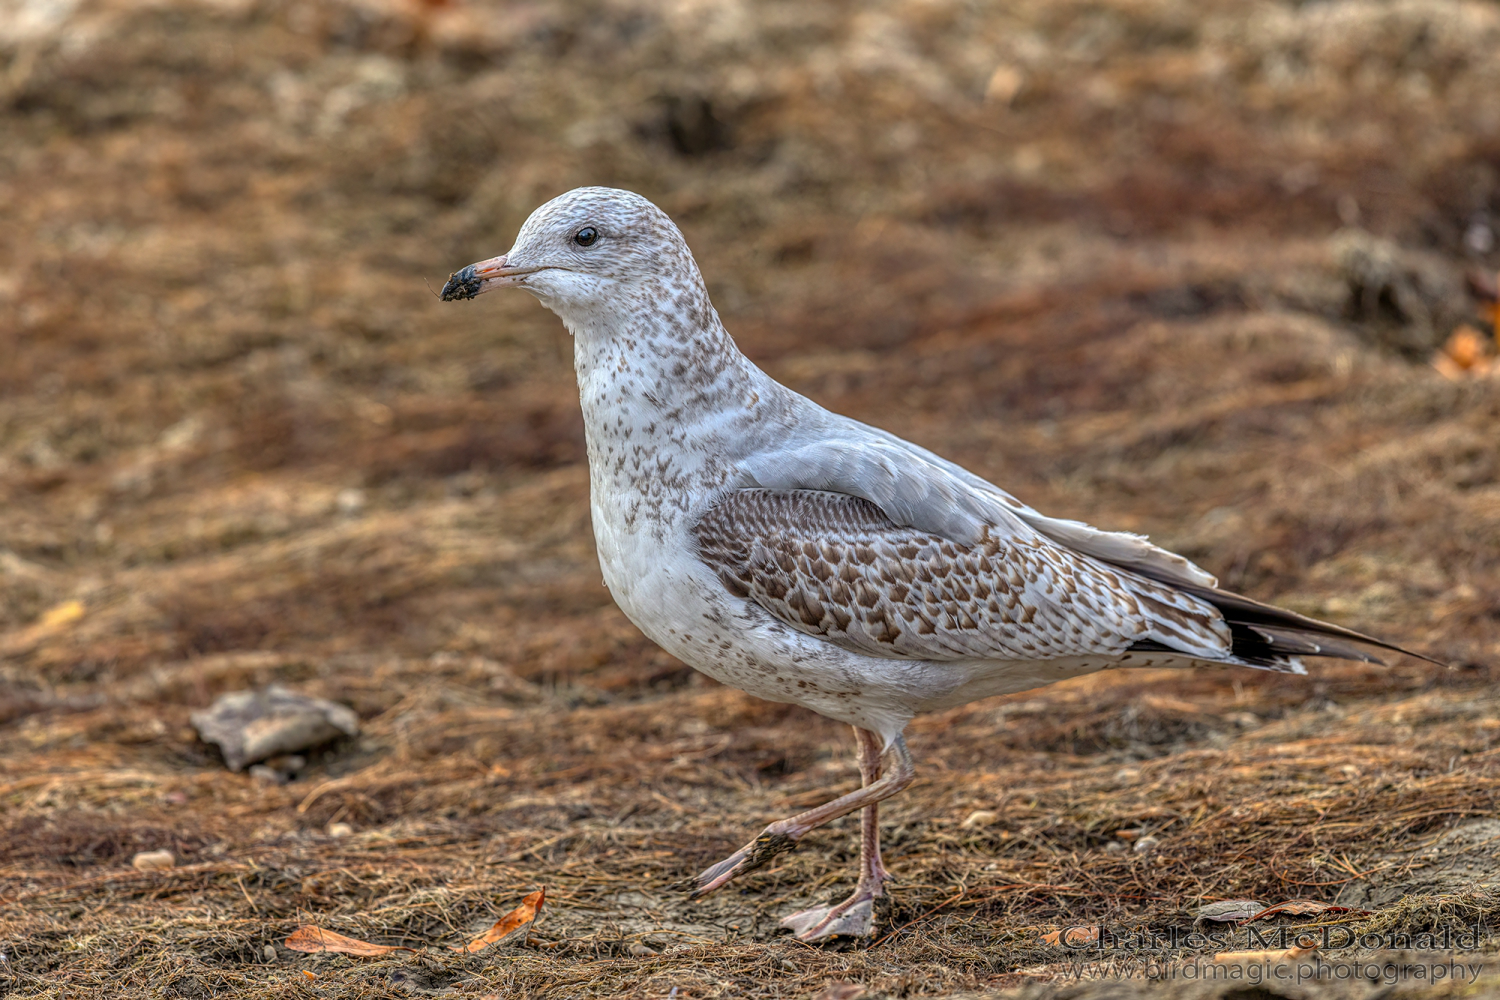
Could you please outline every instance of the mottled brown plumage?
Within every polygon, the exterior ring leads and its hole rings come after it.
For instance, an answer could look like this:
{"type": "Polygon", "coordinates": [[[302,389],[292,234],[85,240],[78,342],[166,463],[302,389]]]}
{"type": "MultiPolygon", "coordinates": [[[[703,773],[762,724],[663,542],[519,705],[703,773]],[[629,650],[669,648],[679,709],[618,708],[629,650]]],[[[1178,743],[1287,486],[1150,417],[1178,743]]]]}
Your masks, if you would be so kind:
{"type": "Polygon", "coordinates": [[[967,545],[915,529],[896,526],[873,502],[827,491],[745,489],[728,493],[703,515],[694,529],[700,554],[734,595],[753,599],[783,623],[865,655],[922,660],[1031,659],[1094,654],[1114,656],[1159,633],[1227,644],[1230,632],[1219,612],[1208,602],[1183,602],[1168,587],[1051,544],[986,532],[979,545],[967,545]]]}

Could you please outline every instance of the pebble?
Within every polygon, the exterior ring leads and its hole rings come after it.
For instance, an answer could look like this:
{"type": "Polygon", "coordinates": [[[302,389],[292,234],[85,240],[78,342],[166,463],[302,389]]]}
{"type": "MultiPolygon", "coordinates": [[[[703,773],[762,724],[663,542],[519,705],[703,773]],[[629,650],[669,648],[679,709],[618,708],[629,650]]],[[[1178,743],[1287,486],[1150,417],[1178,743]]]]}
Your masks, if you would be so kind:
{"type": "Polygon", "coordinates": [[[1158,838],[1154,836],[1147,835],[1136,840],[1133,847],[1134,852],[1140,854],[1146,854],[1151,852],[1159,846],[1160,842],[1158,838]]]}
{"type": "Polygon", "coordinates": [[[277,961],[278,956],[275,949],[272,945],[268,944],[261,949],[265,963],[273,963],[277,961]]]}
{"type": "Polygon", "coordinates": [[[336,822],[328,824],[327,831],[328,836],[335,838],[341,838],[349,836],[354,833],[354,829],[350,824],[342,822],[336,822]]]}
{"type": "Polygon", "coordinates": [[[173,854],[166,850],[140,852],[135,854],[131,862],[133,867],[139,870],[155,870],[170,869],[175,866],[176,860],[173,854]]]}

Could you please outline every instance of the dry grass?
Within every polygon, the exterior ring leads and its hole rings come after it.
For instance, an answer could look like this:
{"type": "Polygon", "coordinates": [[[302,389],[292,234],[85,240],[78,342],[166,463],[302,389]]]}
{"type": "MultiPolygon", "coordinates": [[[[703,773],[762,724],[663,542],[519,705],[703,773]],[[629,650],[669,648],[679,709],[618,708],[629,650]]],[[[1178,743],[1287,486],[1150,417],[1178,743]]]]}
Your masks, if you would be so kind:
{"type": "Polygon", "coordinates": [[[1023,988],[1024,996],[1093,996],[1037,931],[1077,923],[1186,929],[1205,900],[1335,898],[1379,877],[1403,892],[1375,913],[1324,916],[1376,932],[1497,918],[1496,882],[1435,883],[1409,852],[1500,810],[1500,705],[1493,659],[1500,628],[1500,381],[1449,382],[1420,361],[1457,321],[1481,322],[1462,269],[1500,263],[1463,243],[1475,224],[1500,229],[1500,120],[1493,115],[1500,12],[1479,3],[1265,5],[1125,3],[814,5],[230,3],[83,1],[0,21],[0,837],[0,990],[24,996],[308,995],[809,996],[838,979],[896,996],[1023,988]],[[841,726],[712,685],[644,641],[599,588],[568,345],[550,314],[519,298],[444,307],[421,284],[500,249],[532,206],[574,183],[621,183],[654,197],[682,222],[729,325],[749,353],[794,388],[951,455],[1046,511],[1153,534],[1247,592],[1402,641],[1456,665],[1318,666],[1306,680],[1239,671],[1105,674],[918,720],[910,734],[920,780],[882,814],[897,888],[872,946],[810,949],[776,934],[776,917],[801,901],[847,892],[853,827],[838,823],[733,891],[690,905],[675,885],[775,817],[851,786],[857,773],[841,726]],[[353,705],[366,729],[283,788],[229,774],[187,726],[188,713],[224,691],[274,680],[353,705]],[[1386,239],[1424,301],[1350,288],[1350,223],[1386,239]],[[423,951],[371,960],[299,955],[275,946],[301,922],[423,951]],[[447,952],[543,884],[550,903],[527,946],[447,952]],[[171,872],[136,872],[131,855],[165,847],[181,860],[171,872]],[[992,826],[962,826],[975,809],[999,813],[992,826]],[[1151,834],[1155,852],[1118,849],[1151,834]]]}

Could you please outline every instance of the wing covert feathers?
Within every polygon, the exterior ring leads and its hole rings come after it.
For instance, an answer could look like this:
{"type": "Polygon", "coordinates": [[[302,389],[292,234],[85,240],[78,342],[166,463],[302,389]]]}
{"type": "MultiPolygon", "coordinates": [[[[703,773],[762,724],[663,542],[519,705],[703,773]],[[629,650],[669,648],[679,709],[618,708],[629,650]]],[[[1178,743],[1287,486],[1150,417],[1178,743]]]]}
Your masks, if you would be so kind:
{"type": "Polygon", "coordinates": [[[876,504],[857,496],[818,490],[741,489],[727,493],[694,527],[700,556],[733,594],[753,600],[785,624],[865,655],[938,661],[964,659],[1031,660],[1084,655],[1118,656],[1136,650],[1162,650],[1200,659],[1303,673],[1299,655],[1331,656],[1380,662],[1356,643],[1405,652],[1379,640],[1204,585],[1159,577],[1137,566],[1123,567],[1055,543],[1045,536],[983,529],[973,545],[894,523],[876,504]]]}
{"type": "Polygon", "coordinates": [[[1140,641],[1154,641],[1193,656],[1217,660],[1229,654],[1232,636],[1221,615],[1209,602],[1058,546],[1037,535],[1014,537],[984,530],[977,544],[964,544],[914,528],[897,526],[873,503],[854,496],[822,491],[745,489],[730,492],[703,517],[695,529],[700,555],[733,594],[751,598],[786,624],[866,655],[926,660],[983,659],[1040,659],[1091,654],[1120,655],[1140,641]]]}

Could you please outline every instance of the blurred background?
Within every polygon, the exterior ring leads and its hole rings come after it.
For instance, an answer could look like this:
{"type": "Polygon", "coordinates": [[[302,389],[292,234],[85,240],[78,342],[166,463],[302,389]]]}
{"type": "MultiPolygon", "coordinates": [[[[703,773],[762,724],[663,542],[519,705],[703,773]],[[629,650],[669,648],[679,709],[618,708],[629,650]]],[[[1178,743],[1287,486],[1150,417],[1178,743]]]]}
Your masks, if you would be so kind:
{"type": "MultiPolygon", "coordinates": [[[[947,859],[912,883],[909,920],[959,872],[1008,857],[1021,867],[1100,847],[1140,801],[1080,818],[1055,776],[1028,798],[1035,855],[999,828],[961,843],[938,833],[1057,769],[1108,790],[1120,770],[1212,751],[1230,769],[1250,751],[1337,731],[1350,748],[1392,743],[1390,714],[1435,720],[1393,742],[1400,782],[1478,754],[1471,782],[1400,831],[1435,829],[1495,806],[1497,716],[1491,660],[1500,628],[1500,470],[1494,284],[1500,253],[1500,5],[1476,0],[1299,3],[1159,0],[827,2],[359,0],[0,0],[0,890],[34,893],[21,921],[36,982],[112,982],[64,947],[76,921],[160,957],[194,934],[206,935],[182,978],[244,968],[296,908],[361,912],[354,884],[304,881],[322,867],[393,879],[395,840],[329,846],[327,824],[400,834],[415,882],[380,882],[380,899],[449,887],[455,913],[490,907],[494,872],[459,885],[451,866],[504,856],[515,885],[559,881],[574,862],[661,886],[733,847],[791,797],[829,793],[856,773],[840,726],[713,686],[639,636],[598,584],[570,341],[555,318],[523,294],[445,305],[432,293],[455,268],[502,252],[533,207],[578,184],[626,186],[658,202],[684,229],[727,325],[749,356],[795,390],[949,455],[1048,513],[1151,534],[1250,594],[1389,638],[1460,666],[1317,666],[1310,681],[1232,671],[1095,678],[918,722],[912,746],[940,774],[896,809],[912,856],[947,859]],[[229,775],[187,721],[218,694],[276,681],[353,706],[366,732],[282,785],[229,775]],[[76,881],[164,845],[208,873],[180,892],[91,897],[76,881]],[[512,856],[533,840],[624,825],[636,840],[614,861],[584,832],[546,855],[512,856]],[[244,907],[238,930],[192,928],[197,906],[244,907]]],[[[1016,974],[1019,960],[950,957],[909,989],[972,987],[1016,974]]],[[[967,912],[1006,928],[1069,915],[1078,900],[1024,897],[967,912]]],[[[1249,863],[1178,895],[1279,891],[1249,863]]],[[[794,863],[823,873],[849,831],[832,830],[794,863]]],[[[769,940],[768,896],[735,903],[769,940]]],[[[1375,751],[1351,749],[1327,768],[1377,768],[1375,751]]],[[[421,908],[401,912],[403,933],[435,934],[421,908]]],[[[658,974],[617,948],[636,986],[658,974]]],[[[1325,812],[1282,804],[1297,829],[1325,812]]],[[[1378,850],[1345,830],[1345,850],[1378,850]]],[[[1282,871],[1316,870],[1312,853],[1282,871]]]]}

